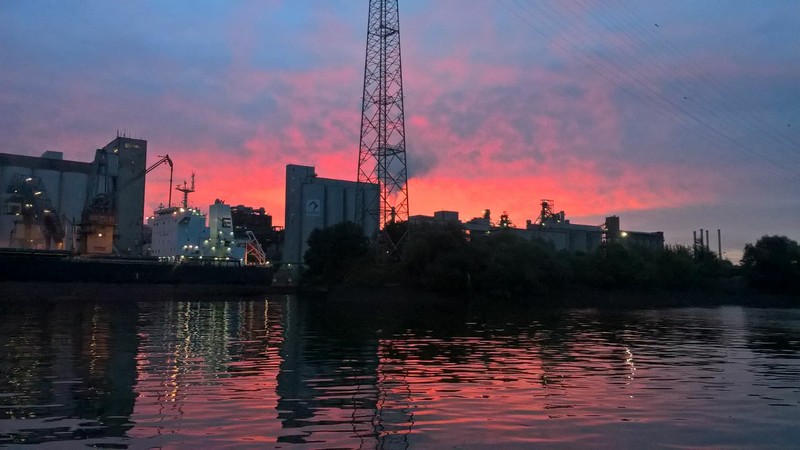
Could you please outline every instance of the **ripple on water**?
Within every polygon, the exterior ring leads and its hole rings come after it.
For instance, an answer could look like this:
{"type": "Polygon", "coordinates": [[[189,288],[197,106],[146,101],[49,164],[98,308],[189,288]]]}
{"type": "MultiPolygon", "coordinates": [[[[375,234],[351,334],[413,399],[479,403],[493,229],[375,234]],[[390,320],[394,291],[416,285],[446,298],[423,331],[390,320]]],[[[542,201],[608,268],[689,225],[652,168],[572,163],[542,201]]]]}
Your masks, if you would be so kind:
{"type": "Polygon", "coordinates": [[[27,307],[8,317],[0,334],[0,402],[0,443],[63,443],[78,439],[87,445],[112,446],[272,447],[276,446],[398,448],[574,446],[637,447],[666,446],[713,447],[764,445],[789,447],[800,439],[797,430],[800,369],[800,314],[792,310],[756,310],[737,308],[622,311],[578,310],[469,314],[457,308],[421,318],[411,310],[379,315],[338,305],[277,298],[247,301],[142,303],[124,306],[95,302],[27,307]]]}

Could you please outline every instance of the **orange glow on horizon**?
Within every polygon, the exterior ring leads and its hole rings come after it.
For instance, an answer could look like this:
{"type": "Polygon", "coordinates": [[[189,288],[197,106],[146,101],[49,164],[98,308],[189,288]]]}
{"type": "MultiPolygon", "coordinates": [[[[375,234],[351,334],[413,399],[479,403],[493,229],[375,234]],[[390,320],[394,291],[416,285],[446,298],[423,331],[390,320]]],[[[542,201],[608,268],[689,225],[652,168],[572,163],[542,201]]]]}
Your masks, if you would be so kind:
{"type": "MultiPolygon", "coordinates": [[[[557,209],[566,211],[568,218],[617,214],[626,211],[676,207],[692,202],[702,203],[713,199],[713,191],[676,183],[670,169],[623,167],[614,172],[614,176],[605,175],[590,165],[566,170],[562,173],[518,174],[504,175],[510,171],[501,164],[483,164],[483,176],[454,176],[448,166],[446,175],[435,171],[409,181],[409,191],[411,215],[430,215],[440,210],[458,211],[462,222],[479,216],[484,209],[491,209],[497,217],[500,211],[508,211],[515,225],[524,226],[525,220],[537,218],[540,198],[555,199],[557,209]]],[[[284,225],[285,165],[290,163],[314,165],[320,177],[355,180],[355,165],[348,152],[339,151],[324,155],[311,162],[285,158],[272,164],[261,164],[255,156],[216,158],[210,157],[211,152],[193,154],[191,169],[181,162],[186,157],[177,157],[174,184],[179,184],[190,171],[196,172],[196,191],[189,196],[190,206],[197,206],[204,211],[218,198],[232,205],[242,204],[254,207],[264,207],[272,216],[274,225],[284,225]]],[[[148,175],[146,190],[146,216],[161,204],[167,204],[167,174],[156,171],[148,175]]],[[[180,201],[180,194],[173,191],[173,206],[180,201]]],[[[720,182],[711,180],[706,177],[705,183],[720,182]]]]}

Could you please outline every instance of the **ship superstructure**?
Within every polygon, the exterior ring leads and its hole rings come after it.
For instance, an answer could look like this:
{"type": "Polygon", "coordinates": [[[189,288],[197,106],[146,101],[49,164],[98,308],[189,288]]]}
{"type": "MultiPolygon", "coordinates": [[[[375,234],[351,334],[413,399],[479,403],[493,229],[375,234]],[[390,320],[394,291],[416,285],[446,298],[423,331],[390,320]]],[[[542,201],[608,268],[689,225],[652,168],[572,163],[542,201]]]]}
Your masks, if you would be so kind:
{"type": "Polygon", "coordinates": [[[241,264],[245,256],[246,241],[235,239],[231,214],[231,207],[219,199],[209,207],[208,217],[199,208],[185,207],[170,207],[158,209],[147,221],[152,230],[151,255],[160,259],[174,262],[199,261],[227,261],[241,264]]]}

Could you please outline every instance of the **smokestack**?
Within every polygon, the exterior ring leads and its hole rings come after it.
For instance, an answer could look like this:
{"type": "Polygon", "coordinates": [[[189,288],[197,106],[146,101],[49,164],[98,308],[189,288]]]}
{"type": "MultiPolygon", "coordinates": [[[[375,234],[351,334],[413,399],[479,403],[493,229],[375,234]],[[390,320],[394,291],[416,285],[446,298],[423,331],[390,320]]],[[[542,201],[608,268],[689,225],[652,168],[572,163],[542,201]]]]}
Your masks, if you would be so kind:
{"type": "Polygon", "coordinates": [[[721,237],[721,230],[719,229],[717,230],[718,234],[718,249],[719,259],[722,260],[723,256],[722,252],[721,237]]]}
{"type": "Polygon", "coordinates": [[[706,249],[710,249],[709,231],[709,230],[706,229],[706,236],[705,243],[706,249]]]}
{"type": "Polygon", "coordinates": [[[695,230],[693,230],[693,250],[695,254],[697,251],[697,231],[695,230]]]}
{"type": "Polygon", "coordinates": [[[704,230],[705,229],[700,229],[700,244],[701,250],[705,250],[704,230]]]}

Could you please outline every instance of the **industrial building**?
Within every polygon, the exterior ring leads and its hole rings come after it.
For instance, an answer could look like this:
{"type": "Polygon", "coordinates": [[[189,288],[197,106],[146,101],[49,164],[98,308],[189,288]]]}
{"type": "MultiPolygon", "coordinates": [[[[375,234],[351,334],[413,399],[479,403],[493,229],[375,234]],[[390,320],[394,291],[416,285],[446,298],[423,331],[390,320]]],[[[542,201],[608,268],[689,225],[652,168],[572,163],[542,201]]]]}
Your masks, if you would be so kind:
{"type": "Polygon", "coordinates": [[[281,260],[281,249],[283,241],[283,227],[273,225],[273,220],[271,215],[267,213],[264,207],[256,208],[239,204],[231,207],[231,213],[233,224],[235,238],[239,240],[248,240],[247,231],[251,232],[262,248],[267,258],[271,260],[281,260]]]}
{"type": "Polygon", "coordinates": [[[76,242],[75,227],[80,221],[85,203],[91,170],[91,164],[64,160],[62,153],[47,151],[40,157],[7,154],[0,154],[0,192],[2,196],[0,206],[0,247],[9,248],[69,249],[76,242]]]}
{"type": "Polygon", "coordinates": [[[444,223],[451,223],[460,224],[459,213],[455,211],[443,211],[436,211],[433,216],[419,215],[414,215],[409,217],[409,223],[413,225],[417,224],[444,223]]]}
{"type": "MultiPolygon", "coordinates": [[[[314,166],[286,165],[285,224],[285,232],[282,259],[288,263],[301,263],[308,248],[307,240],[313,230],[325,228],[346,221],[351,221],[361,226],[366,236],[375,236],[378,231],[378,217],[363,214],[360,224],[357,219],[359,210],[364,208],[364,198],[378,200],[378,184],[364,184],[360,186],[363,196],[359,194],[359,186],[357,182],[317,177],[314,166]]],[[[377,205],[366,205],[371,209],[377,209],[377,205]]]]}
{"type": "Polygon", "coordinates": [[[142,231],[144,203],[145,167],[147,152],[147,141],[118,136],[101,149],[97,149],[92,163],[64,160],[62,152],[48,151],[37,157],[0,153],[0,247],[11,248],[76,251],[93,254],[141,255],[143,242],[142,231]]]}
{"type": "Polygon", "coordinates": [[[234,227],[234,234],[237,239],[246,239],[246,231],[251,231],[257,237],[260,242],[265,242],[270,238],[273,231],[272,220],[272,216],[266,213],[266,211],[263,207],[259,208],[255,208],[239,204],[231,207],[231,214],[234,227]]]}
{"type": "Polygon", "coordinates": [[[607,242],[618,243],[627,246],[635,246],[644,247],[652,249],[662,249],[664,246],[664,237],[663,232],[648,232],[625,230],[620,229],[620,220],[618,216],[611,216],[606,218],[605,223],[605,234],[607,242]]]}
{"type": "Polygon", "coordinates": [[[599,248],[603,241],[605,227],[596,225],[588,225],[572,224],[565,216],[565,211],[555,212],[553,208],[554,204],[553,200],[541,200],[539,217],[534,221],[527,220],[525,230],[529,233],[530,237],[543,240],[552,243],[556,249],[574,252],[591,252],[599,248]]]}
{"type": "Polygon", "coordinates": [[[541,208],[538,218],[534,221],[528,219],[524,228],[515,227],[507,213],[503,213],[497,223],[493,222],[490,209],[484,210],[482,216],[474,218],[462,223],[458,219],[458,213],[450,211],[439,211],[432,216],[416,215],[410,218],[411,223],[423,223],[434,224],[457,223],[461,225],[469,241],[499,231],[511,232],[530,240],[536,239],[550,243],[557,250],[588,253],[597,250],[604,242],[615,243],[627,246],[637,246],[655,249],[664,248],[664,232],[648,232],[624,230],[620,229],[620,220],[618,216],[608,216],[603,225],[584,225],[571,223],[564,211],[555,212],[553,208],[554,204],[553,200],[542,200],[540,204],[541,208]]]}

